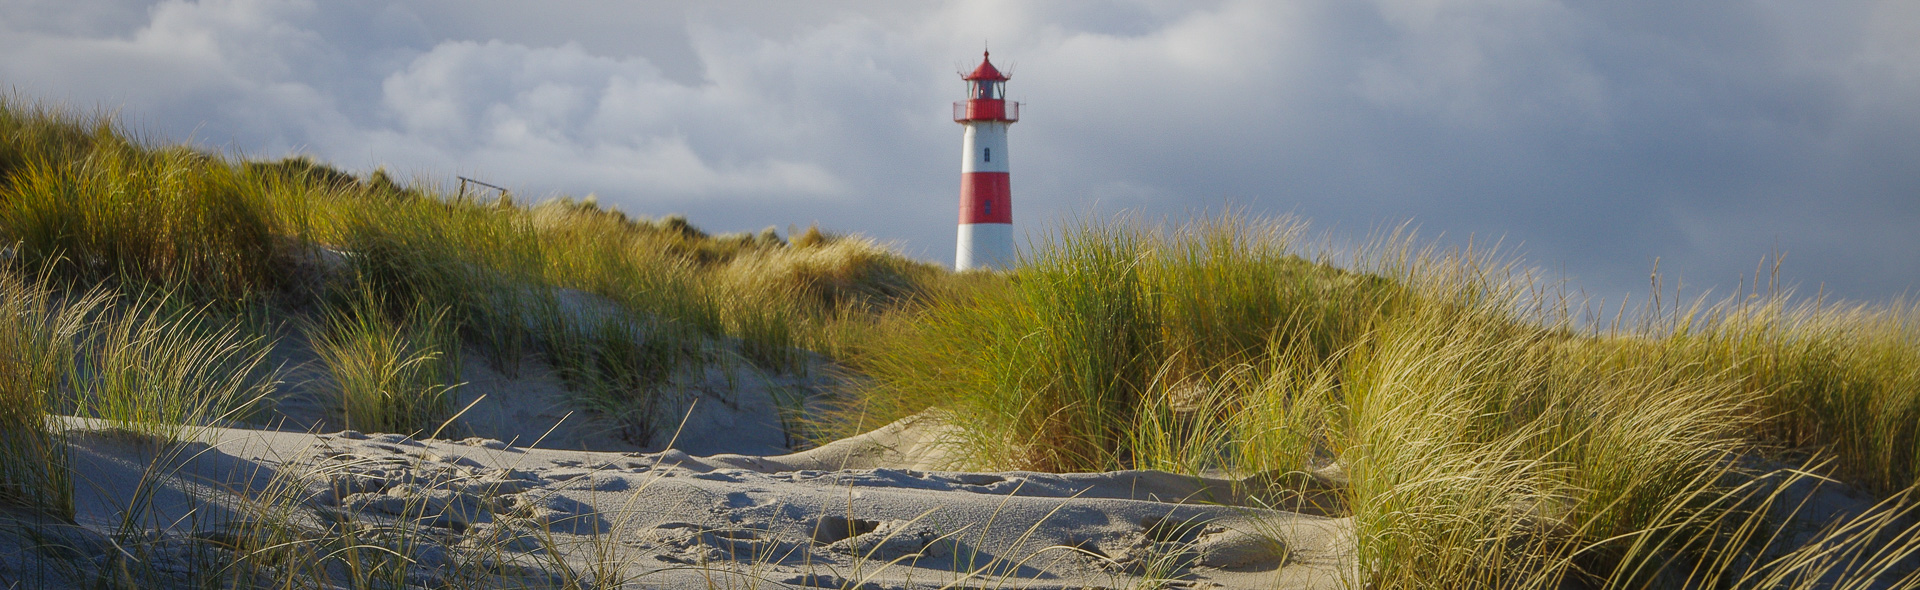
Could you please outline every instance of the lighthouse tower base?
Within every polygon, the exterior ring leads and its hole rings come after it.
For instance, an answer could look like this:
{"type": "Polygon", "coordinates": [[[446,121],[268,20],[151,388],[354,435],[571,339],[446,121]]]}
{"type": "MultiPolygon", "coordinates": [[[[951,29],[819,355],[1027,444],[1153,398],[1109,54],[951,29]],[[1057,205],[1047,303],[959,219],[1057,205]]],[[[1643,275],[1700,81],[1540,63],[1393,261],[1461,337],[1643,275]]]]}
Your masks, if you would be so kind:
{"type": "Polygon", "coordinates": [[[1007,269],[1013,265],[1015,258],[1012,223],[974,223],[958,225],[955,269],[961,271],[984,268],[1007,269]]]}

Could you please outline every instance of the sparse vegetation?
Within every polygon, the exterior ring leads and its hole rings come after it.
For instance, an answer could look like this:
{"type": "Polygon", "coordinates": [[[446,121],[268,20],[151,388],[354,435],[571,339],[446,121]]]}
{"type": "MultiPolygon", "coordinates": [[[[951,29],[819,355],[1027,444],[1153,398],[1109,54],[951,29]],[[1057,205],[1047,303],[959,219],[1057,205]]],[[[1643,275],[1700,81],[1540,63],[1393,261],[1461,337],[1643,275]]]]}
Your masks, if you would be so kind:
{"type": "MultiPolygon", "coordinates": [[[[643,323],[632,316],[618,316],[557,322],[545,331],[548,354],[556,361],[558,374],[575,393],[576,403],[581,407],[616,419],[623,426],[627,440],[654,441],[660,424],[671,418],[665,411],[674,406],[670,385],[676,371],[701,362],[702,350],[685,348],[685,339],[663,331],[675,328],[670,324],[643,323]]],[[[552,317],[567,317],[557,311],[552,317]]]]}
{"type": "Polygon", "coordinates": [[[459,340],[449,327],[445,309],[429,309],[418,303],[391,317],[384,299],[364,287],[349,303],[334,310],[314,329],[314,348],[333,383],[337,401],[346,427],[368,431],[419,435],[434,434],[454,413],[452,390],[459,386],[459,340]]]}
{"type": "Polygon", "coordinates": [[[190,307],[168,296],[119,302],[94,318],[91,333],[82,339],[80,367],[68,378],[69,401],[58,407],[59,413],[104,419],[168,441],[179,439],[186,428],[238,422],[254,418],[270,398],[277,381],[266,361],[270,343],[266,335],[250,333],[243,324],[200,307],[190,307]]]}
{"type": "Polygon", "coordinates": [[[0,272],[0,504],[47,512],[60,517],[72,516],[72,480],[67,468],[64,431],[47,424],[48,417],[63,404],[60,397],[75,368],[76,343],[93,309],[101,305],[103,298],[98,292],[87,293],[70,302],[57,302],[44,276],[31,281],[17,272],[0,272]]]}

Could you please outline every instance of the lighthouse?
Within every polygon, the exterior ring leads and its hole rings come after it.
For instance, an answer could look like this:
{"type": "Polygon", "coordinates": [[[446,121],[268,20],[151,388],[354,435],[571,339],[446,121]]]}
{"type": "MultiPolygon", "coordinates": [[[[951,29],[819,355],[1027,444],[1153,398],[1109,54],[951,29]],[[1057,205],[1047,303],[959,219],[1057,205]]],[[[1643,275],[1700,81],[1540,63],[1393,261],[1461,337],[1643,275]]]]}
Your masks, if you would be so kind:
{"type": "Polygon", "coordinates": [[[1009,176],[1009,156],[1006,139],[1008,127],[1019,119],[1019,103],[1005,101],[1005,83],[1009,78],[991,64],[984,51],[983,60],[977,68],[965,75],[967,99],[953,104],[953,119],[964,127],[962,169],[955,268],[961,271],[980,268],[1007,268],[1015,261],[1009,176]]]}

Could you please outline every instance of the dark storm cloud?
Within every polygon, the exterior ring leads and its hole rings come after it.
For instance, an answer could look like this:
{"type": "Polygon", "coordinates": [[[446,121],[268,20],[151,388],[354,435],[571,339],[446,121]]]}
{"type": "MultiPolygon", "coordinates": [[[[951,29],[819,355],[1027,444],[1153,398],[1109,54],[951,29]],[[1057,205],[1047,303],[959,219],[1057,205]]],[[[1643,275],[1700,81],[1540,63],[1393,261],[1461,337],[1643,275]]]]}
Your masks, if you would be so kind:
{"type": "Polygon", "coordinates": [[[998,63],[1014,65],[1013,98],[1029,103],[1011,138],[1022,231],[1045,231],[1063,218],[1133,211],[1178,217],[1206,208],[1299,214],[1350,236],[1409,220],[1449,241],[1498,239],[1592,294],[1642,293],[1654,258],[1671,278],[1728,292],[1775,248],[1789,252],[1784,278],[1852,298],[1895,297],[1920,279],[1920,7],[1911,3],[1858,1],[1814,4],[1380,0],[1370,1],[812,3],[559,1],[555,2],[207,0],[158,2],[0,0],[0,80],[29,96],[114,107],[152,133],[269,157],[302,150],[360,170],[378,165],[439,180],[476,174],[532,194],[587,194],[645,215],[684,211],[714,230],[815,222],[899,242],[915,256],[950,258],[959,135],[945,108],[960,90],[952,74],[990,40],[998,63]]]}

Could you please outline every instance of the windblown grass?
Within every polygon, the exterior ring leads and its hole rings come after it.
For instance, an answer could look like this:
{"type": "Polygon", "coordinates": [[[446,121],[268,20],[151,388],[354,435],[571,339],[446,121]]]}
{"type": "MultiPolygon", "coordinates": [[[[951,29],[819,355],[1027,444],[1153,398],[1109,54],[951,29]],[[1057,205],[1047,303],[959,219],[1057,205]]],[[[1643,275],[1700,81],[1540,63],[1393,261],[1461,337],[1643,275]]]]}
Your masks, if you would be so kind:
{"type": "Polygon", "coordinates": [[[1229,407],[1203,417],[1187,412],[1221,381],[1247,376],[1242,365],[1256,365],[1278,350],[1306,351],[1317,360],[1342,350],[1397,296],[1387,282],[1318,266],[1286,251],[1300,230],[1288,221],[1251,228],[1224,217],[1166,234],[1133,222],[1072,227],[1055,241],[1039,244],[1005,286],[961,290],[962,296],[933,302],[854,361],[874,380],[875,388],[863,395],[862,420],[849,424],[849,431],[868,428],[937,404],[952,407],[967,425],[975,456],[1015,458],[998,466],[1051,470],[1095,470],[1158,459],[1137,456],[1134,436],[1136,422],[1178,408],[1185,422],[1229,419],[1229,407]]]}
{"type": "Polygon", "coordinates": [[[669,332],[674,326],[628,315],[582,318],[555,311],[551,325],[544,330],[547,355],[553,359],[559,377],[570,387],[577,406],[615,420],[622,427],[624,438],[640,444],[653,444],[669,409],[677,406],[672,384],[677,372],[702,363],[703,350],[687,347],[686,341],[669,332]]]}
{"type": "MultiPolygon", "coordinates": [[[[806,365],[796,347],[840,354],[858,346],[871,309],[897,306],[919,293],[919,284],[945,274],[865,241],[813,229],[790,243],[770,229],[756,234],[709,235],[681,217],[639,218],[600,206],[594,199],[554,199],[528,207],[504,198],[484,201],[399,182],[381,169],[361,178],[301,156],[270,162],[245,162],[181,147],[152,147],[126,133],[112,118],[8,100],[0,104],[0,235],[19,265],[82,288],[98,284],[127,292],[167,292],[183,306],[214,305],[228,311],[266,306],[285,314],[328,316],[332,293],[364,282],[387,297],[389,317],[400,317],[414,301],[439,310],[462,342],[511,375],[528,356],[545,356],[582,388],[603,390],[607,356],[581,353],[582,347],[621,348],[625,341],[582,341],[583,335],[614,332],[563,325],[548,317],[568,289],[590,293],[618,307],[647,334],[642,349],[682,351],[724,350],[770,370],[791,371],[806,365]]],[[[664,358],[672,367],[630,365],[619,369],[631,375],[698,373],[719,354],[676,352],[664,358]]],[[[624,362],[657,363],[658,355],[628,356],[624,362]]]]}
{"type": "Polygon", "coordinates": [[[539,288],[542,254],[537,237],[523,221],[482,204],[465,201],[445,201],[421,195],[368,193],[328,203],[314,212],[324,240],[346,254],[346,276],[379,293],[391,308],[388,313],[398,316],[417,303],[447,312],[446,322],[501,365],[508,366],[532,349],[532,312],[540,297],[548,295],[539,288]]]}
{"type": "Polygon", "coordinates": [[[690,335],[718,333],[724,322],[715,300],[702,281],[702,266],[694,259],[678,253],[691,239],[683,231],[697,232],[681,220],[679,224],[658,224],[630,219],[623,214],[565,200],[555,200],[535,206],[528,215],[548,253],[543,260],[545,279],[553,284],[598,295],[634,313],[675,325],[672,331],[690,335]]]}
{"type": "Polygon", "coordinates": [[[66,304],[57,301],[44,276],[31,280],[11,270],[0,271],[0,504],[45,511],[62,518],[72,517],[72,481],[67,466],[66,442],[62,430],[48,426],[48,415],[61,404],[65,384],[75,371],[76,342],[92,311],[103,303],[104,296],[96,291],[66,304]]]}
{"type": "Polygon", "coordinates": [[[1816,447],[1834,455],[1839,475],[1886,496],[1912,487],[1920,476],[1920,308],[1899,304],[1874,306],[1817,301],[1793,303],[1782,297],[1756,295],[1749,299],[1718,305],[1700,314],[1704,319],[1690,324],[1672,320],[1677,326],[1661,342],[1665,348],[1698,364],[1700,371],[1723,374],[1739,388],[1759,398],[1757,413],[1768,439],[1792,447],[1816,447]]]}
{"type": "Polygon", "coordinates": [[[418,302],[395,315],[383,298],[364,288],[348,304],[334,310],[313,331],[314,348],[332,381],[335,396],[346,427],[365,431],[422,435],[438,431],[453,416],[453,389],[459,386],[460,362],[459,340],[448,322],[447,312],[418,302]]]}
{"type": "Polygon", "coordinates": [[[127,302],[97,288],[66,298],[45,274],[23,275],[13,268],[0,269],[0,383],[0,463],[0,503],[41,510],[61,518],[71,518],[73,485],[62,427],[48,422],[61,414],[104,419],[114,427],[174,441],[198,427],[231,423],[252,417],[269,401],[276,382],[265,362],[268,341],[203,308],[181,307],[165,296],[127,302]]]}
{"type": "Polygon", "coordinates": [[[213,157],[179,148],[149,152],[119,145],[95,150],[82,159],[65,161],[31,159],[11,176],[0,197],[0,231],[14,240],[18,258],[33,266],[53,266],[62,274],[90,282],[126,278],[197,291],[207,297],[237,299],[269,290],[278,284],[281,261],[274,217],[256,183],[239,170],[213,157]]]}
{"type": "Polygon", "coordinates": [[[1337,461],[1351,480],[1340,503],[1355,518],[1362,585],[1377,587],[1701,587],[1769,578],[1803,586],[1816,579],[1856,584],[1912,579],[1911,563],[1885,570],[1915,552],[1911,512],[1920,343],[1909,308],[1791,304],[1780,294],[1682,310],[1651,308],[1636,318],[1593,326],[1574,324],[1574,303],[1487,250],[1418,248],[1410,234],[1393,234],[1357,251],[1353,273],[1306,261],[1328,256],[1298,249],[1302,226],[1287,220],[1248,223],[1224,217],[1166,230],[1132,222],[1074,226],[1036,247],[1003,285],[931,305],[884,334],[856,363],[872,379],[841,425],[850,432],[935,406],[952,411],[977,467],[1076,470],[1151,467],[1192,472],[1284,473],[1337,461]],[[1779,532],[1791,519],[1779,487],[1756,482],[1810,477],[1759,465],[1799,462],[1821,456],[1820,471],[1894,500],[1884,509],[1838,528],[1875,531],[1804,541],[1779,532]],[[1869,560],[1861,553],[1890,537],[1901,543],[1869,560]],[[1860,561],[1833,561],[1848,551],[1860,561]]]}
{"type": "Polygon", "coordinates": [[[171,442],[192,427],[227,424],[255,417],[268,404],[277,385],[272,369],[266,363],[271,344],[267,337],[247,330],[242,324],[201,306],[190,306],[168,296],[156,296],[108,309],[97,318],[90,335],[82,340],[81,366],[70,378],[71,401],[57,408],[61,413],[100,418],[171,442]]]}
{"type": "Polygon", "coordinates": [[[85,114],[9,94],[0,97],[0,178],[6,178],[34,161],[51,162],[78,161],[97,148],[124,145],[129,143],[118,129],[113,118],[105,113],[85,114]]]}

